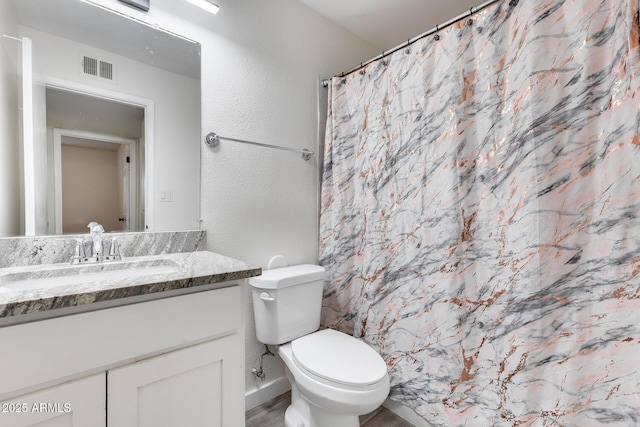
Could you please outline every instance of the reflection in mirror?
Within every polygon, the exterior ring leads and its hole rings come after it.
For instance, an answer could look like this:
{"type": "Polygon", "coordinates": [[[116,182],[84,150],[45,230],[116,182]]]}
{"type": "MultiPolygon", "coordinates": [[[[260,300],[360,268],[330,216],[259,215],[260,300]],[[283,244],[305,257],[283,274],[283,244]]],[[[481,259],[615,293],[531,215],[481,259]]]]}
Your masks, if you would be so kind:
{"type": "Polygon", "coordinates": [[[70,234],[85,233],[87,224],[92,221],[102,224],[106,231],[144,231],[144,218],[140,197],[143,193],[144,143],[143,133],[144,125],[144,107],[58,89],[46,88],[46,107],[47,129],[53,129],[53,144],[47,151],[53,153],[53,158],[48,159],[49,183],[47,196],[49,234],[70,234]]]}
{"type": "Polygon", "coordinates": [[[33,71],[33,127],[35,154],[32,166],[35,170],[36,234],[86,233],[87,219],[103,223],[108,231],[182,230],[199,228],[200,144],[200,47],[197,43],[104,6],[111,3],[101,0],[2,0],[0,4],[0,32],[15,38],[0,37],[0,237],[24,235],[25,225],[25,184],[23,144],[20,112],[21,58],[20,44],[16,39],[25,38],[31,39],[33,71]],[[101,220],[96,212],[84,212],[91,207],[109,217],[101,220]],[[159,196],[168,194],[172,197],[161,200],[159,196]]]}

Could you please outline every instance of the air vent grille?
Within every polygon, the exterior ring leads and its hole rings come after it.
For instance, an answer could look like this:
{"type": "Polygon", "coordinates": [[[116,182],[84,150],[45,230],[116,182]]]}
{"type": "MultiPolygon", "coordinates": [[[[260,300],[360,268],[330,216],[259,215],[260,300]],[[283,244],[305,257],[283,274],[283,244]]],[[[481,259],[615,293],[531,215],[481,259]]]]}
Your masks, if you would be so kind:
{"type": "Polygon", "coordinates": [[[110,80],[113,80],[113,64],[104,61],[100,61],[100,77],[110,80]]]}
{"type": "Polygon", "coordinates": [[[112,81],[114,80],[114,65],[110,62],[88,56],[84,56],[82,62],[82,72],[86,75],[92,76],[112,81]]]}
{"type": "Polygon", "coordinates": [[[84,74],[88,74],[94,76],[98,76],[98,60],[90,57],[84,56],[83,63],[84,74]]]}

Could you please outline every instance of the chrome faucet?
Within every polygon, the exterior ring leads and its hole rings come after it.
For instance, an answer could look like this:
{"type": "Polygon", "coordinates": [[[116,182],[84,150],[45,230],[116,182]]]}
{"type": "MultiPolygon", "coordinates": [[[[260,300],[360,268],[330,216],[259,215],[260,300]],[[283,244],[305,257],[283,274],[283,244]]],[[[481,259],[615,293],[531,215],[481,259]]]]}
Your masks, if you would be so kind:
{"type": "Polygon", "coordinates": [[[103,249],[103,236],[104,230],[103,226],[96,222],[90,222],[87,226],[89,229],[92,242],[92,258],[96,258],[96,261],[102,257],[103,249]]]}
{"type": "Polygon", "coordinates": [[[91,222],[86,226],[89,228],[91,244],[91,249],[90,256],[87,256],[85,250],[85,239],[81,238],[75,238],[76,244],[74,255],[71,260],[71,264],[79,264],[122,260],[120,253],[115,235],[111,240],[109,251],[107,256],[105,249],[105,240],[107,240],[103,235],[104,231],[104,227],[100,224],[96,222],[91,222]]]}
{"type": "Polygon", "coordinates": [[[76,244],[74,255],[71,261],[71,264],[79,264],[84,262],[88,262],[88,260],[85,254],[84,243],[83,239],[81,238],[77,238],[73,240],[75,240],[76,244]]]}

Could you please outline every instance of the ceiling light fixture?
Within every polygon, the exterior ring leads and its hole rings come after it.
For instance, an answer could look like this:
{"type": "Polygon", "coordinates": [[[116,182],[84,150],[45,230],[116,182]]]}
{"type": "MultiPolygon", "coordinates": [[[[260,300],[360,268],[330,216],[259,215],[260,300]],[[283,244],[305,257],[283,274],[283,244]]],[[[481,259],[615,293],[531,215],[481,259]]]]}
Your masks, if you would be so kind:
{"type": "Polygon", "coordinates": [[[220,6],[208,0],[185,0],[190,3],[195,5],[213,14],[217,14],[220,6]]]}

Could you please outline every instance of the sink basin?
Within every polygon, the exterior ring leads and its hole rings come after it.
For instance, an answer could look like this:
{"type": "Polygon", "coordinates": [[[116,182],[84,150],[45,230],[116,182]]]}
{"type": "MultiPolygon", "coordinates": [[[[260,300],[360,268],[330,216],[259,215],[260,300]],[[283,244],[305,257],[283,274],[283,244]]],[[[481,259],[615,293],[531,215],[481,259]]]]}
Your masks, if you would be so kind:
{"type": "Polygon", "coordinates": [[[178,272],[177,264],[169,260],[152,260],[140,262],[122,262],[87,264],[76,266],[61,266],[57,265],[51,266],[42,266],[24,271],[0,274],[0,293],[10,291],[24,291],[45,288],[51,286],[71,286],[97,282],[118,281],[127,279],[143,277],[164,276],[178,272]]]}

